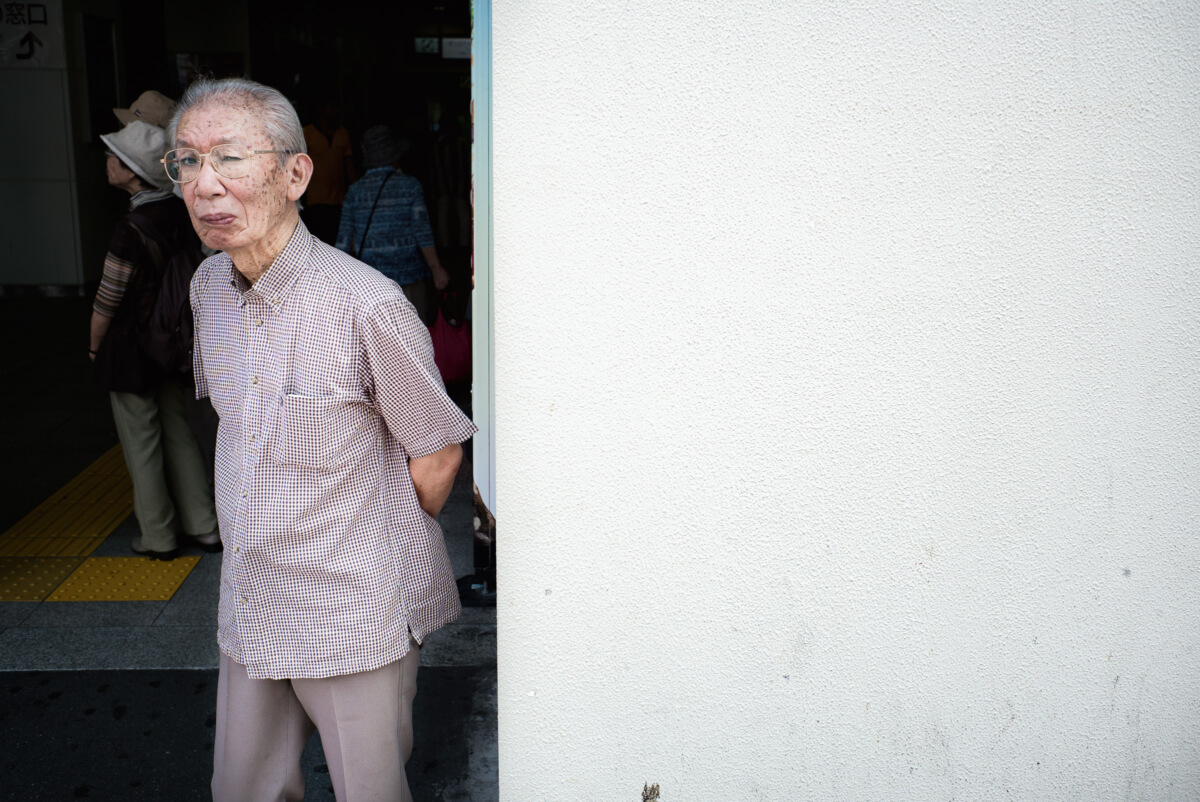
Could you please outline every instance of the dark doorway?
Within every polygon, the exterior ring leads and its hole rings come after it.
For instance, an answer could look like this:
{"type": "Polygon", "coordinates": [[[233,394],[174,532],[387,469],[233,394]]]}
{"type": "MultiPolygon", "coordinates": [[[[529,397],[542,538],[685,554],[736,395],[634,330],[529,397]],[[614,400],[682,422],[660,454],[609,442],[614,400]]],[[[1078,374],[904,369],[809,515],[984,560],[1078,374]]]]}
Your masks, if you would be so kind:
{"type": "Polygon", "coordinates": [[[303,122],[308,122],[322,104],[335,102],[360,158],[358,146],[363,130],[374,124],[388,124],[412,144],[402,168],[423,182],[439,250],[470,245],[470,220],[447,219],[461,213],[469,199],[470,163],[470,58],[447,58],[455,53],[452,40],[468,40],[471,34],[470,0],[381,4],[352,1],[333,4],[302,0],[298,3],[270,0],[250,4],[251,78],[279,88],[295,102],[303,122]]]}
{"type": "MultiPolygon", "coordinates": [[[[174,23],[160,6],[149,13],[144,5],[127,0],[122,3],[122,105],[150,88],[178,98],[189,76],[200,73],[221,77],[243,75],[281,90],[294,102],[303,122],[308,123],[327,102],[335,104],[360,161],[362,132],[369,126],[386,123],[412,144],[401,167],[422,182],[442,264],[469,287],[471,231],[470,199],[471,89],[471,0],[429,0],[392,4],[347,0],[335,4],[303,0],[257,0],[229,18],[246,20],[247,36],[233,35],[205,50],[169,52],[167,26],[174,23]],[[237,41],[248,41],[248,53],[230,50],[237,41]]],[[[110,129],[112,104],[100,104],[110,129]]]]}

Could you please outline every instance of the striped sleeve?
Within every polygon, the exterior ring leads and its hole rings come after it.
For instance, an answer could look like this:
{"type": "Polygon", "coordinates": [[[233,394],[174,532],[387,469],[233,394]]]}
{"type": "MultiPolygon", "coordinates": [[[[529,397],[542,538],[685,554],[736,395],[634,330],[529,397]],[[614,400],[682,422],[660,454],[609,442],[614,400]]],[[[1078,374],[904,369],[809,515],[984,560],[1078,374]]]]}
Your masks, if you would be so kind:
{"type": "Polygon", "coordinates": [[[97,313],[109,317],[115,316],[134,271],[132,262],[119,258],[110,251],[105,258],[102,276],[97,292],[93,308],[97,313]]]}
{"type": "Polygon", "coordinates": [[[97,313],[110,317],[115,316],[138,264],[149,257],[144,242],[131,222],[126,218],[122,218],[116,226],[105,259],[100,283],[93,307],[97,313]]]}

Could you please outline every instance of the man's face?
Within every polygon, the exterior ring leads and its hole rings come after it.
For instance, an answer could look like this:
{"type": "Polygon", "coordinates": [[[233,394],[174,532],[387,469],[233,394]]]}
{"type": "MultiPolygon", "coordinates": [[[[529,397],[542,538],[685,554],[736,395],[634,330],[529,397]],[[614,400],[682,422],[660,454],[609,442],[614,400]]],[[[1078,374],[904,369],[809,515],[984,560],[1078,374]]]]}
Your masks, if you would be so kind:
{"type": "MultiPolygon", "coordinates": [[[[183,196],[197,234],[207,246],[233,254],[250,249],[288,221],[299,193],[292,197],[293,187],[287,170],[281,169],[275,154],[252,156],[250,174],[238,179],[227,178],[213,169],[206,157],[199,175],[195,180],[181,186],[183,196]]],[[[212,103],[187,111],[178,124],[174,147],[190,147],[206,155],[216,144],[241,143],[251,150],[272,150],[276,148],[268,139],[256,117],[256,109],[251,103],[237,104],[212,103]]],[[[297,157],[293,155],[288,158],[289,166],[297,157]]]]}

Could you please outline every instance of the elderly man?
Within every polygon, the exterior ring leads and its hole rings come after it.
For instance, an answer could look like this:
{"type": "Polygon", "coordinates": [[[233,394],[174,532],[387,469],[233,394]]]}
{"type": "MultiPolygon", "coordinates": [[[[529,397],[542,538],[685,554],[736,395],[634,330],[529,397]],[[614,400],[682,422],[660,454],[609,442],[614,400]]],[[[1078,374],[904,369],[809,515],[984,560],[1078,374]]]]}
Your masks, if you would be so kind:
{"type": "Polygon", "coordinates": [[[198,396],[208,395],[220,416],[216,472],[217,509],[226,548],[221,575],[218,640],[221,651],[213,782],[215,800],[302,799],[304,782],[298,759],[314,726],[320,733],[338,800],[410,800],[403,766],[411,751],[411,708],[422,639],[460,614],[457,591],[436,517],[447,497],[472,425],[444,394],[426,331],[397,285],[376,271],[313,237],[299,220],[297,204],[313,171],[300,124],[291,105],[279,92],[244,79],[194,83],[182,97],[168,132],[172,146],[163,165],[180,188],[196,231],[206,244],[223,252],[202,263],[191,283],[198,396]]]}

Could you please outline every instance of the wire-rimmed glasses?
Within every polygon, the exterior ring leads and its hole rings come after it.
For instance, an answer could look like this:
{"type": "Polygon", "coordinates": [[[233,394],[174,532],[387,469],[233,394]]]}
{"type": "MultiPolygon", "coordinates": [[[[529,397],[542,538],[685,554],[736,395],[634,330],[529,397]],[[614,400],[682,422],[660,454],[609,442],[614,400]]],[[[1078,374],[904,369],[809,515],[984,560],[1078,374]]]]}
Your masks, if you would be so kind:
{"type": "Polygon", "coordinates": [[[215,146],[207,153],[203,154],[192,148],[182,148],[171,150],[160,160],[169,178],[178,185],[193,182],[199,175],[206,156],[215,171],[226,178],[239,179],[249,175],[251,164],[249,160],[255,156],[267,154],[294,153],[289,150],[251,150],[239,143],[228,143],[215,146]]]}

